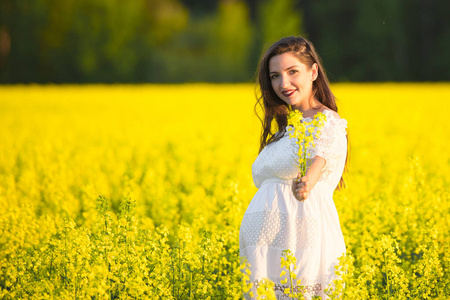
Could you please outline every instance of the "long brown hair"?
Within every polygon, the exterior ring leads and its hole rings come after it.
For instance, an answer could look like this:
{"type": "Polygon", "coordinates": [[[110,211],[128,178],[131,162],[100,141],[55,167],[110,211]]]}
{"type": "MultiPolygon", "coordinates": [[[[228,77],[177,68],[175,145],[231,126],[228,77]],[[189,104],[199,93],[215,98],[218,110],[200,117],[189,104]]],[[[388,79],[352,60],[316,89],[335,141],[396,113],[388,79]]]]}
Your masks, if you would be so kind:
{"type": "MultiPolygon", "coordinates": [[[[315,62],[318,66],[318,75],[315,81],[313,81],[313,95],[319,102],[328,108],[336,112],[338,111],[336,104],[335,97],[331,91],[326,73],[322,66],[320,58],[311,42],[302,37],[297,37],[292,36],[283,38],[272,45],[268,48],[260,59],[259,66],[257,71],[259,88],[260,92],[257,96],[257,102],[255,106],[255,111],[262,124],[259,153],[270,143],[279,140],[285,132],[287,124],[287,116],[289,112],[289,105],[277,96],[272,86],[269,74],[269,62],[272,57],[289,52],[296,56],[300,62],[311,68],[315,62]],[[258,106],[263,110],[263,118],[258,113],[258,106]],[[278,130],[278,134],[272,132],[274,119],[275,120],[274,129],[278,130]]],[[[342,176],[338,188],[345,186],[342,176]]],[[[347,171],[348,151],[345,166],[347,171]]]]}

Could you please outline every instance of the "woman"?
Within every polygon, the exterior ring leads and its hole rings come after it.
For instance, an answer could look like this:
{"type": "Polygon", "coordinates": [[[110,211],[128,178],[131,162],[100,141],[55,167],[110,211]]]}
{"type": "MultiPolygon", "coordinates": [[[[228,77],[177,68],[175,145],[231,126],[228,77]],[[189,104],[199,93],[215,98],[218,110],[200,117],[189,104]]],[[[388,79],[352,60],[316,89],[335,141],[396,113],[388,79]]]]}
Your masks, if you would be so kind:
{"type": "Polygon", "coordinates": [[[290,249],[298,261],[294,270],[303,288],[304,299],[310,299],[315,296],[327,297],[324,291],[335,277],[335,266],[338,262],[338,258],[345,253],[345,245],[336,209],[332,197],[335,189],[343,184],[342,175],[346,162],[347,152],[346,121],[338,116],[334,97],[329,87],[329,83],[313,45],[303,37],[286,37],[272,45],[264,54],[259,65],[258,78],[261,94],[258,100],[264,111],[263,127],[260,143],[260,152],[252,167],[252,173],[255,184],[259,189],[246,210],[240,229],[240,255],[248,260],[250,267],[254,293],[262,278],[268,278],[274,282],[277,299],[289,299],[283,292],[288,285],[282,284],[280,259],[283,249],[290,249]],[[286,131],[289,109],[302,111],[304,120],[312,120],[319,111],[326,115],[326,119],[319,136],[314,139],[315,144],[305,177],[299,178],[298,171],[295,161],[298,146],[286,131]],[[278,130],[275,134],[270,132],[274,121],[278,130]]]}

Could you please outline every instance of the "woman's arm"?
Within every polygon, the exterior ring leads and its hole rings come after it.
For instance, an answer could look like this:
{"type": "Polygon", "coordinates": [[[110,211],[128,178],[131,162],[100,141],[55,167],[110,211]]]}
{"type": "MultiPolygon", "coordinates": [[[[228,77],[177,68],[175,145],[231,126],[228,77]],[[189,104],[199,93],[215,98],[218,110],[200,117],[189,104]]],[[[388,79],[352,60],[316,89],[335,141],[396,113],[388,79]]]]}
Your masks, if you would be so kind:
{"type": "Polygon", "coordinates": [[[315,156],[312,160],[310,166],[306,172],[305,176],[304,176],[299,179],[300,173],[297,178],[293,180],[292,189],[293,194],[296,199],[300,201],[306,200],[310,192],[315,185],[322,174],[322,170],[326,163],[326,161],[323,157],[315,156]]]}

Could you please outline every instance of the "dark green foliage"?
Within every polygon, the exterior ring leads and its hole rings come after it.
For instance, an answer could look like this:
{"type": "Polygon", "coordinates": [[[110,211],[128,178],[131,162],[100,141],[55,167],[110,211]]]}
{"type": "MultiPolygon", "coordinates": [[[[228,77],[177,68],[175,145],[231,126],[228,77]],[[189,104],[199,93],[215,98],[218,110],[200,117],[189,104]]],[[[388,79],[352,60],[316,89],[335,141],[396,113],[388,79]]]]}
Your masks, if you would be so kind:
{"type": "Polygon", "coordinates": [[[0,5],[0,83],[95,82],[238,82],[253,81],[256,67],[262,49],[275,40],[285,35],[304,35],[314,43],[320,54],[332,81],[439,81],[450,80],[450,23],[447,17],[450,5],[446,0],[427,1],[421,0],[382,0],[378,1],[330,0],[219,0],[215,1],[193,0],[142,0],[130,1],[108,0],[34,0],[1,0],[0,5]]]}

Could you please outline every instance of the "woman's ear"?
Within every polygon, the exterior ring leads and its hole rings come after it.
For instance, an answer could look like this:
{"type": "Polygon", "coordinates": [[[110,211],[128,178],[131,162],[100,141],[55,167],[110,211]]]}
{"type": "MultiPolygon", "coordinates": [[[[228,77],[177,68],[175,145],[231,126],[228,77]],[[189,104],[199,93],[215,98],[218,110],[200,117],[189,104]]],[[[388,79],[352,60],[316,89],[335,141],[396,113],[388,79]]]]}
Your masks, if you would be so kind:
{"type": "Polygon", "coordinates": [[[312,66],[312,74],[311,72],[312,76],[312,81],[315,81],[317,79],[318,75],[318,64],[316,63],[315,62],[312,66]]]}

